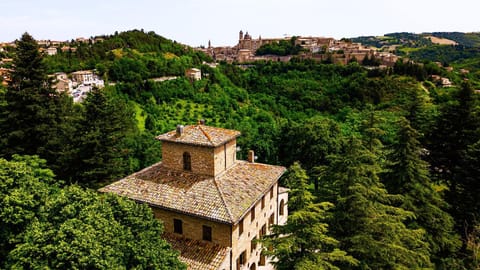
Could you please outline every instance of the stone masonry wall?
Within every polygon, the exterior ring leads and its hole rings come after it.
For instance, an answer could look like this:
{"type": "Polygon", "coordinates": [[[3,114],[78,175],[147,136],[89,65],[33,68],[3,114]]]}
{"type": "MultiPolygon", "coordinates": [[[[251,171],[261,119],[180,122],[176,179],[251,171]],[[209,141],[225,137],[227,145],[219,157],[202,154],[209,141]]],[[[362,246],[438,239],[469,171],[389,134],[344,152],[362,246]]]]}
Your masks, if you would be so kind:
{"type": "Polygon", "coordinates": [[[191,157],[191,169],[192,173],[213,176],[218,175],[233,165],[236,159],[236,140],[233,140],[215,148],[175,143],[164,141],[162,144],[162,163],[169,168],[179,171],[183,171],[183,153],[188,152],[191,157]]]}
{"type": "Polygon", "coordinates": [[[191,158],[191,169],[192,173],[206,175],[214,176],[214,159],[213,148],[204,147],[175,143],[164,141],[162,144],[162,164],[169,168],[179,171],[183,171],[183,155],[186,151],[190,154],[191,158]]]}
{"type": "Polygon", "coordinates": [[[208,226],[212,228],[212,243],[218,244],[227,247],[231,247],[231,226],[226,224],[215,222],[208,220],[195,217],[157,208],[152,208],[156,218],[162,220],[164,224],[164,230],[169,233],[173,233],[174,231],[173,219],[177,219],[182,220],[183,224],[183,236],[190,239],[198,240],[202,241],[202,225],[208,226]]]}

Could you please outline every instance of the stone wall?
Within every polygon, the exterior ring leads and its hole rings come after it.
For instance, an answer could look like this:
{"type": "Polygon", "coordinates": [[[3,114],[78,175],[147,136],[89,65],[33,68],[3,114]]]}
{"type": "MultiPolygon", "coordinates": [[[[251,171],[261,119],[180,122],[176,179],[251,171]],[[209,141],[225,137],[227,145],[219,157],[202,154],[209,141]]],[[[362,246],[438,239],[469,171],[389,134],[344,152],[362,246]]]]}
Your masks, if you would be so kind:
{"type": "Polygon", "coordinates": [[[229,225],[195,217],[157,208],[152,208],[156,218],[162,220],[164,224],[164,229],[166,232],[173,233],[174,229],[173,220],[176,219],[182,220],[183,226],[183,236],[190,239],[202,241],[202,225],[208,226],[212,228],[212,243],[218,244],[227,247],[231,247],[231,226],[229,225]]]}
{"type": "Polygon", "coordinates": [[[175,143],[164,141],[162,144],[162,164],[171,169],[179,171],[183,171],[183,155],[186,151],[190,154],[191,158],[191,169],[192,173],[204,175],[214,175],[214,149],[212,148],[197,146],[175,143]]]}
{"type": "Polygon", "coordinates": [[[232,140],[225,144],[215,148],[211,147],[197,146],[175,143],[164,141],[162,144],[162,156],[163,158],[162,163],[169,168],[179,171],[183,171],[183,155],[186,151],[190,154],[191,160],[191,173],[214,176],[220,174],[233,165],[236,159],[236,140],[232,140]]]}

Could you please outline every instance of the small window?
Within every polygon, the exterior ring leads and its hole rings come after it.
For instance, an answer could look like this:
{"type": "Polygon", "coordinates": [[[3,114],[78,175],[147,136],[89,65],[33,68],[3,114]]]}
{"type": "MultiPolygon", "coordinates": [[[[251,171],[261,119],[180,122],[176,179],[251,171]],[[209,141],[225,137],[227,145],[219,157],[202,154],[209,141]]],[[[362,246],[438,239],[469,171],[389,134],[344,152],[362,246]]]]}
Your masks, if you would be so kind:
{"type": "Polygon", "coordinates": [[[239,237],[243,232],[244,228],[244,224],[242,223],[244,223],[244,219],[241,219],[239,223],[239,237]]]}
{"type": "Polygon", "coordinates": [[[251,210],[251,222],[253,222],[255,218],[255,206],[253,206],[253,208],[251,210]]]}
{"type": "Polygon", "coordinates": [[[202,226],[203,236],[203,240],[208,241],[212,241],[212,228],[208,226],[204,225],[202,226]]]}
{"type": "Polygon", "coordinates": [[[265,234],[266,236],[266,224],[264,224],[261,228],[259,232],[259,236],[260,238],[264,236],[265,234]]]}
{"type": "Polygon", "coordinates": [[[266,196],[262,197],[261,202],[261,209],[264,209],[265,205],[265,197],[266,196]]]}
{"type": "Polygon", "coordinates": [[[270,190],[270,199],[274,198],[273,197],[273,186],[270,190]]]}
{"type": "Polygon", "coordinates": [[[280,202],[279,211],[279,215],[282,216],[284,215],[284,205],[285,207],[284,202],[283,198],[280,202]]]}
{"type": "Polygon", "coordinates": [[[274,213],[272,213],[269,218],[269,226],[270,228],[273,223],[274,225],[274,213]]]}
{"type": "Polygon", "coordinates": [[[176,219],[172,220],[174,221],[174,233],[183,234],[183,224],[182,220],[176,219]]]}
{"type": "Polygon", "coordinates": [[[189,153],[188,152],[184,152],[183,155],[183,169],[189,171],[191,171],[191,157],[189,153]]]}
{"type": "Polygon", "coordinates": [[[246,264],[247,259],[246,256],[246,251],[243,251],[240,255],[238,259],[239,266],[240,265],[242,265],[246,264]]]}
{"type": "Polygon", "coordinates": [[[266,258],[265,255],[262,254],[260,257],[259,266],[265,266],[266,262],[266,258]]]}
{"type": "Polygon", "coordinates": [[[251,241],[251,253],[253,253],[257,246],[256,237],[254,237],[251,241]]]}

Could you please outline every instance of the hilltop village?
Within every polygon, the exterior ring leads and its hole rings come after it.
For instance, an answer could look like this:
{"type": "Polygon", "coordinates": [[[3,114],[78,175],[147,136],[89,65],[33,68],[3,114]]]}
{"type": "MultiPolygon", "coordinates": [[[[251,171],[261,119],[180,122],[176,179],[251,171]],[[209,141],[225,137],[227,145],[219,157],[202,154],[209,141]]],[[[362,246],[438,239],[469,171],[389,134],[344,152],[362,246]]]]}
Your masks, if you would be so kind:
{"type": "Polygon", "coordinates": [[[443,33],[434,36],[449,37],[459,45],[435,45],[425,37],[403,33],[338,40],[318,37],[252,38],[251,33],[240,31],[236,46],[220,48],[193,48],[143,29],[115,33],[104,37],[66,41],[39,41],[26,32],[14,43],[2,44],[0,55],[4,86],[0,87],[0,269],[216,269],[220,270],[331,269],[480,269],[479,179],[480,145],[480,95],[475,94],[480,87],[480,46],[466,47],[464,40],[480,40],[480,35],[443,33]],[[57,91],[69,92],[72,98],[57,91]]]}
{"type": "Polygon", "coordinates": [[[379,61],[380,65],[389,66],[393,66],[398,59],[396,55],[391,52],[389,47],[379,49],[375,47],[364,46],[360,43],[354,43],[347,39],[337,40],[333,38],[323,37],[305,37],[299,36],[279,38],[262,38],[260,35],[256,40],[247,32],[240,30],[238,44],[234,46],[213,47],[209,40],[207,48],[199,48],[200,50],[209,55],[216,61],[220,61],[244,63],[262,60],[266,60],[287,62],[294,56],[290,55],[281,56],[275,55],[257,55],[257,50],[264,45],[278,43],[287,41],[292,41],[303,49],[297,57],[304,59],[311,59],[319,61],[329,61],[336,64],[346,64],[353,61],[362,62],[366,57],[371,58],[373,57],[379,61]]]}

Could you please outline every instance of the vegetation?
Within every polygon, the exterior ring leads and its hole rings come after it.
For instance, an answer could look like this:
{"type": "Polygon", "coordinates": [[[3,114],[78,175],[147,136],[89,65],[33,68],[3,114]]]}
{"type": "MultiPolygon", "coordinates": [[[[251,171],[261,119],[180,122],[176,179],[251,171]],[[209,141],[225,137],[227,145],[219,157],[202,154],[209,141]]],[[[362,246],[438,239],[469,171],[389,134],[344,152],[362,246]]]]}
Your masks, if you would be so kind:
{"type": "Polygon", "coordinates": [[[161,236],[163,229],[162,224],[156,220],[148,207],[113,195],[102,195],[90,190],[85,190],[76,185],[60,188],[51,170],[45,168],[45,161],[37,157],[19,156],[15,155],[10,162],[0,158],[0,191],[1,197],[0,206],[0,240],[0,267],[7,269],[31,269],[46,268],[53,269],[110,269],[114,268],[159,269],[187,269],[178,259],[178,255],[161,236]]]}
{"type": "MultiPolygon", "coordinates": [[[[23,35],[14,54],[16,68],[11,86],[0,90],[0,164],[1,215],[0,238],[0,268],[142,268],[145,262],[181,269],[168,246],[160,239],[161,225],[155,222],[147,209],[125,200],[92,192],[87,188],[100,186],[161,160],[160,147],[154,136],[173,129],[178,124],[192,124],[203,118],[210,125],[240,130],[238,158],[245,159],[248,149],[255,149],[259,161],[290,167],[290,171],[282,182],[291,188],[290,217],[286,226],[274,227],[272,235],[261,240],[268,248],[264,251],[280,260],[288,269],[474,269],[479,266],[478,246],[480,199],[479,161],[480,157],[479,102],[474,90],[480,81],[474,70],[468,75],[457,73],[458,67],[480,62],[474,48],[433,46],[423,39],[404,33],[383,37],[381,42],[405,42],[404,48],[414,48],[408,53],[419,56],[430,49],[453,58],[444,60],[455,67],[453,73],[430,61],[400,61],[389,69],[366,68],[355,62],[344,66],[297,59],[287,62],[256,62],[245,68],[223,62],[215,69],[201,63],[209,57],[149,32],[129,31],[104,37],[102,42],[71,44],[78,50],[43,57],[29,34],[23,35]],[[46,74],[56,71],[72,71],[85,68],[94,69],[106,80],[115,84],[92,92],[83,103],[75,105],[69,97],[53,92],[46,74]],[[204,77],[198,81],[191,81],[181,75],[190,66],[200,68],[204,77]],[[443,88],[431,80],[433,74],[453,80],[454,87],[443,88]],[[160,82],[150,79],[175,74],[177,79],[160,82]],[[67,250],[63,243],[73,238],[78,249],[67,250]],[[448,50],[458,51],[459,58],[448,50]]],[[[368,65],[375,66],[375,59],[367,58],[368,65]]],[[[295,43],[290,40],[281,50],[295,43]]]]}
{"type": "Polygon", "coordinates": [[[280,40],[279,42],[269,43],[263,45],[259,48],[255,52],[257,56],[264,55],[275,55],[280,56],[293,55],[297,55],[302,51],[302,47],[298,44],[294,44],[296,43],[296,37],[293,37],[289,40],[280,40]]]}

